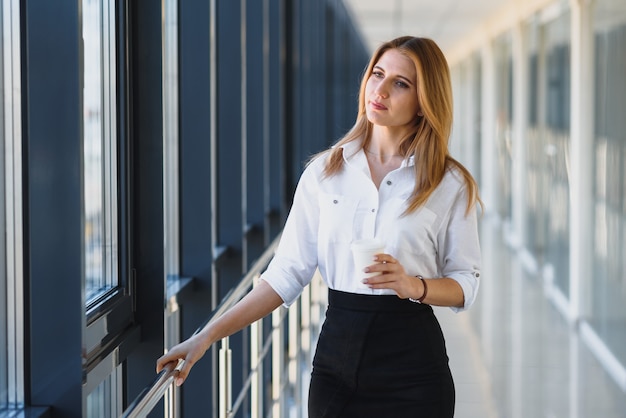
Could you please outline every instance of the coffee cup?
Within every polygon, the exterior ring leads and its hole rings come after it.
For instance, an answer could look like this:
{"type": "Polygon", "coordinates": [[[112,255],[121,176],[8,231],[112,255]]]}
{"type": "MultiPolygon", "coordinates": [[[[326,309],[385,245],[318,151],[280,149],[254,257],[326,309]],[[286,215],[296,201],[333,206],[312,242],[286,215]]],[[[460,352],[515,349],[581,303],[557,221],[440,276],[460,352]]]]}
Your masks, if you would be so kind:
{"type": "Polygon", "coordinates": [[[361,282],[365,278],[373,277],[382,274],[379,272],[374,272],[366,273],[363,269],[377,263],[373,260],[375,255],[384,253],[384,245],[380,240],[374,239],[364,239],[355,241],[351,245],[354,261],[355,275],[359,286],[367,288],[367,286],[361,282]]]}

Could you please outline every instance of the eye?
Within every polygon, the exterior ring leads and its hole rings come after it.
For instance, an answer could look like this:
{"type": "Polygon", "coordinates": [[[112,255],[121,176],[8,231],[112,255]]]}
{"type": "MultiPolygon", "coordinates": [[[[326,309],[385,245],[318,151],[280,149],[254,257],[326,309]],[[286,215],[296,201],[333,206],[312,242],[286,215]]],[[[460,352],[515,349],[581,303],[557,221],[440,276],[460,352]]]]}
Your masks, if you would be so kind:
{"type": "Polygon", "coordinates": [[[372,72],[372,76],[376,77],[377,78],[383,78],[384,76],[385,75],[381,72],[383,71],[375,70],[372,72]]]}
{"type": "Polygon", "coordinates": [[[409,85],[406,83],[402,81],[396,81],[395,85],[396,84],[399,87],[405,89],[409,88],[409,85]]]}

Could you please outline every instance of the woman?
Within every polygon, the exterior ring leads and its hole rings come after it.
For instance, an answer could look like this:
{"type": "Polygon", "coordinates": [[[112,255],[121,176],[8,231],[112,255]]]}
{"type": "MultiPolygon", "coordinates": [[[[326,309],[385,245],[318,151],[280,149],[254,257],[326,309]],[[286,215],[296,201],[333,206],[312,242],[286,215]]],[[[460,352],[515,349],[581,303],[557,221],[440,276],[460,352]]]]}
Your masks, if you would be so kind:
{"type": "Polygon", "coordinates": [[[430,305],[447,306],[457,311],[467,309],[475,299],[479,284],[480,256],[477,228],[476,205],[480,201],[476,184],[469,172],[449,155],[447,145],[452,123],[452,98],[448,65],[442,53],[432,39],[401,37],[381,45],[371,58],[361,83],[358,114],[354,127],[333,147],[315,156],[302,174],[276,255],[261,277],[261,283],[228,312],[200,333],[174,347],[156,362],[158,372],[169,362],[184,358],[185,362],[176,383],[181,385],[193,365],[215,341],[232,334],[284,304],[289,305],[297,298],[318,268],[329,289],[329,305],[314,358],[309,397],[309,416],[316,417],[453,417],[455,393],[442,332],[430,305]],[[365,271],[355,271],[350,246],[353,241],[374,237],[384,243],[385,251],[376,255],[365,271]],[[382,273],[364,280],[365,273],[382,273]]]}

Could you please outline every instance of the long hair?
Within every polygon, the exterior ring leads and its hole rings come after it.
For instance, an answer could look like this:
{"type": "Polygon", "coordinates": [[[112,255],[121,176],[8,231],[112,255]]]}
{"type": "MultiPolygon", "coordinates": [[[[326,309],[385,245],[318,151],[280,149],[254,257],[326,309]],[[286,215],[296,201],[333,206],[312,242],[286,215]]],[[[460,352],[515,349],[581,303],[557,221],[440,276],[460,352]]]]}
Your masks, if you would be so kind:
{"type": "Polygon", "coordinates": [[[405,158],[413,154],[415,163],[415,186],[405,214],[411,213],[425,204],[444,177],[446,170],[456,167],[466,183],[468,199],[466,213],[478,202],[482,206],[476,182],[466,168],[450,156],[448,146],[453,116],[452,90],[448,65],[442,52],[435,42],[427,38],[404,36],[392,40],[381,45],[373,54],[365,70],[360,86],[358,112],[355,124],[336,144],[331,150],[324,171],[324,176],[332,176],[343,169],[343,155],[341,146],[349,142],[361,139],[363,148],[368,147],[371,137],[372,123],[367,119],[365,89],[374,67],[385,52],[393,48],[408,57],[415,65],[417,77],[417,85],[416,92],[420,109],[423,115],[415,118],[413,128],[409,134],[400,140],[399,151],[405,158]]]}

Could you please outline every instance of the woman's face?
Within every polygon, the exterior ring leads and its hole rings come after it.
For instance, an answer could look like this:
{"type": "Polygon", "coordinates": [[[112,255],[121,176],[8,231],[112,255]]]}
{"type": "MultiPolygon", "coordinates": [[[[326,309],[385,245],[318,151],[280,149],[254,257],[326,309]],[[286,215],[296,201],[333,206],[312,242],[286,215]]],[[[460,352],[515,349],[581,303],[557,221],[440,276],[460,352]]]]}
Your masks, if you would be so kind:
{"type": "Polygon", "coordinates": [[[376,125],[391,127],[401,127],[413,124],[417,116],[419,109],[417,94],[417,78],[415,66],[410,59],[395,49],[385,51],[374,67],[365,87],[366,113],[369,121],[376,125]]]}

